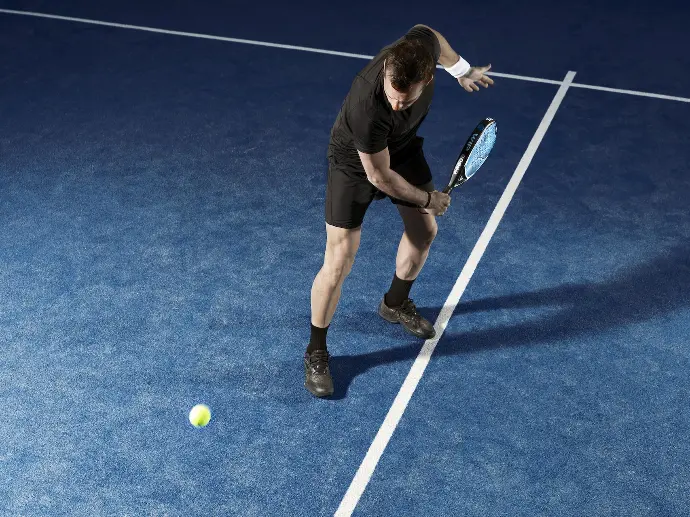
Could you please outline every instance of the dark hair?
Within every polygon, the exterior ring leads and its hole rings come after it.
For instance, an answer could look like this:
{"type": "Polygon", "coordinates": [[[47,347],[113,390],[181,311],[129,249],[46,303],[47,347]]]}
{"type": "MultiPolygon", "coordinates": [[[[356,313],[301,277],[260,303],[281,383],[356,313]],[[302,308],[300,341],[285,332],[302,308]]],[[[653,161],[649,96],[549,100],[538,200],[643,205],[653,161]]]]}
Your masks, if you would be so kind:
{"type": "Polygon", "coordinates": [[[412,84],[424,81],[429,81],[433,76],[435,67],[434,58],[432,54],[429,50],[421,41],[414,39],[404,39],[391,47],[386,54],[385,59],[386,72],[390,75],[392,84],[395,89],[401,92],[407,92],[412,84]]]}

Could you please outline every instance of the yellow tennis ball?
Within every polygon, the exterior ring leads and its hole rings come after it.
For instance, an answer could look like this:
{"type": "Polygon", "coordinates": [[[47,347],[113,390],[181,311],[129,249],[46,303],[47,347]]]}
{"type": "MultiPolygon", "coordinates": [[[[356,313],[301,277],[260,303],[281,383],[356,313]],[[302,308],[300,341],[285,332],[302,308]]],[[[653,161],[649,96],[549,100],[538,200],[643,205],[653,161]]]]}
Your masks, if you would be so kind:
{"type": "Polygon", "coordinates": [[[201,404],[196,404],[191,410],[189,414],[189,419],[190,423],[196,427],[202,427],[206,426],[209,422],[211,418],[211,413],[210,409],[207,405],[201,404]]]}

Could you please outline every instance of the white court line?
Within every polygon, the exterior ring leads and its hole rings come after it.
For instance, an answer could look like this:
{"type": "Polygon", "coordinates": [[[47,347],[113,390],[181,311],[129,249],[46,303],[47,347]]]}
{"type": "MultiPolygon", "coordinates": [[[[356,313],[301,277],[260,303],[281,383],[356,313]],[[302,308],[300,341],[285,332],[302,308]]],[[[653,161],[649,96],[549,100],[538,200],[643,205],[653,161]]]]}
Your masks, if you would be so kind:
{"type": "Polygon", "coordinates": [[[575,72],[570,71],[566,76],[536,131],[488,222],[462,270],[435,323],[436,337],[425,342],[411,369],[394,401],[341,502],[334,517],[348,517],[352,514],[372,475],[416,388],[430,360],[432,354],[478,264],[536,152],[551,122],[575,76],[575,72]]]}
{"type": "Polygon", "coordinates": [[[305,47],[250,40],[217,36],[195,33],[170,30],[100,21],[95,20],[62,16],[34,12],[0,9],[0,13],[29,16],[75,22],[118,28],[136,30],[148,32],[213,40],[262,46],[327,54],[348,57],[370,59],[374,56],[367,56],[363,55],[305,47]]]}
{"type": "MultiPolygon", "coordinates": [[[[371,59],[373,56],[314,48],[234,38],[195,33],[116,23],[26,11],[0,9],[0,13],[44,18],[135,30],[164,34],[228,42],[302,51],[362,59],[371,59]]],[[[575,87],[625,94],[656,98],[690,103],[690,98],[680,97],[636,91],[574,83],[570,86],[575,87]]],[[[492,72],[487,75],[504,78],[558,85],[564,84],[560,81],[512,74],[492,72]]]]}
{"type": "Polygon", "coordinates": [[[690,98],[685,98],[681,97],[658,94],[629,90],[620,89],[584,84],[574,83],[570,86],[575,87],[616,93],[640,96],[683,102],[690,103],[690,98]]]}
{"type": "Polygon", "coordinates": [[[561,85],[564,83],[561,81],[532,77],[516,75],[512,74],[502,73],[496,73],[492,71],[487,73],[487,75],[526,81],[543,83],[557,85],[561,85]]]}

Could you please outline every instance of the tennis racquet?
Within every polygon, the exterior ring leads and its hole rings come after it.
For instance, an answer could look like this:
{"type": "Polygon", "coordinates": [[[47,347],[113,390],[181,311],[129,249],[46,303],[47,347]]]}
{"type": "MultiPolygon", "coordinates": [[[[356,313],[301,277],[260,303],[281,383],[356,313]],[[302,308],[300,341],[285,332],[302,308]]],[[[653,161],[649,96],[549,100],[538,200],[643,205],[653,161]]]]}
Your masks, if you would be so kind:
{"type": "Polygon", "coordinates": [[[496,120],[489,118],[485,118],[475,128],[466,142],[457,159],[448,184],[442,192],[449,194],[455,188],[461,185],[474,175],[486,160],[492,149],[495,143],[497,130],[496,120]]]}

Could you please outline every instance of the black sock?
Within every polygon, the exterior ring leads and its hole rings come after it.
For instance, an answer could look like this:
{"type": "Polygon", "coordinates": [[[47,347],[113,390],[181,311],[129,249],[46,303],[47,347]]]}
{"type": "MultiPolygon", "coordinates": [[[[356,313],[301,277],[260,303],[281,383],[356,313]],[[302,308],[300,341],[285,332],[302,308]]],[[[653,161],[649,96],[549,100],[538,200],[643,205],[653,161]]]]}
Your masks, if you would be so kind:
{"type": "Polygon", "coordinates": [[[311,324],[311,333],[310,342],[307,348],[306,352],[310,354],[316,350],[327,350],[326,337],[329,326],[323,328],[317,327],[311,324]]]}
{"type": "Polygon", "coordinates": [[[408,297],[414,280],[402,280],[396,276],[395,274],[389,290],[386,294],[384,299],[387,306],[392,307],[399,307],[408,297]]]}

